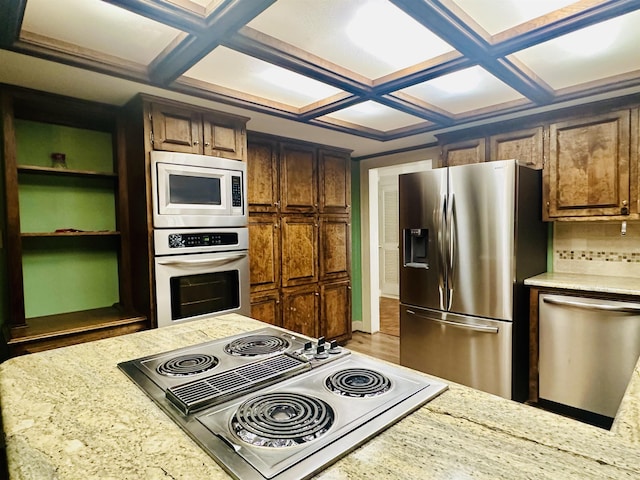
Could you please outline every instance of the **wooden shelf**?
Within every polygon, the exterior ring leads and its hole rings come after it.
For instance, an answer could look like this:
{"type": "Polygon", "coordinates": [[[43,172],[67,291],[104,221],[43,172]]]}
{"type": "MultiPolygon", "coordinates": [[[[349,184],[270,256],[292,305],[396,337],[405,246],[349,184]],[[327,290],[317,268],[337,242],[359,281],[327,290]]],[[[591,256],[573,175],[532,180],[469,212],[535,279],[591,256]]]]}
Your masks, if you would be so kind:
{"type": "Polygon", "coordinates": [[[72,231],[70,232],[27,232],[21,233],[21,237],[26,238],[30,237],[34,238],[51,237],[74,237],[83,236],[87,237],[102,236],[119,236],[121,232],[117,231],[72,231]]]}
{"type": "Polygon", "coordinates": [[[130,333],[148,328],[146,317],[133,312],[124,312],[116,306],[100,308],[45,316],[27,319],[26,325],[10,327],[10,336],[7,340],[8,347],[16,354],[30,353],[51,348],[52,344],[59,343],[59,346],[107,337],[119,334],[130,333]],[[74,338],[78,341],[70,340],[74,338]]]}
{"type": "Polygon", "coordinates": [[[85,170],[67,169],[56,168],[25,165],[18,165],[17,169],[19,172],[57,175],[62,176],[75,176],[96,177],[117,179],[118,175],[112,172],[102,172],[85,170]]]}

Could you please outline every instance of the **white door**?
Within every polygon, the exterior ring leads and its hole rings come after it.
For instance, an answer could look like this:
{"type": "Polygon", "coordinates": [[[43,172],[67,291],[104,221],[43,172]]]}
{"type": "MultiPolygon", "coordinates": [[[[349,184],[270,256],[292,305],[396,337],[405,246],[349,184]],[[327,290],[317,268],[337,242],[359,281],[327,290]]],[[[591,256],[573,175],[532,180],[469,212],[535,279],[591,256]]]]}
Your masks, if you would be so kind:
{"type": "Polygon", "coordinates": [[[380,291],[382,296],[399,297],[399,262],[398,187],[398,175],[380,177],[379,187],[379,220],[378,224],[379,230],[379,243],[380,291]]]}

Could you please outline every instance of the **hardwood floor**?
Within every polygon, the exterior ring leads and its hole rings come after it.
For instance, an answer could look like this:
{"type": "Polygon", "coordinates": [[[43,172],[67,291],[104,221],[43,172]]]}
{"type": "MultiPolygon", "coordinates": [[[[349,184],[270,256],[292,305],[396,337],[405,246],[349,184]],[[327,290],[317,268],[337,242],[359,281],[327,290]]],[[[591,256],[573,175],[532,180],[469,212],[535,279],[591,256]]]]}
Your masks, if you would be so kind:
{"type": "Polygon", "coordinates": [[[369,355],[376,358],[387,361],[391,363],[399,364],[399,337],[390,335],[380,332],[372,334],[357,331],[353,333],[352,339],[345,344],[345,347],[353,351],[369,355]]]}
{"type": "Polygon", "coordinates": [[[399,337],[399,300],[396,298],[381,297],[379,302],[380,316],[380,332],[398,337],[399,337]]]}

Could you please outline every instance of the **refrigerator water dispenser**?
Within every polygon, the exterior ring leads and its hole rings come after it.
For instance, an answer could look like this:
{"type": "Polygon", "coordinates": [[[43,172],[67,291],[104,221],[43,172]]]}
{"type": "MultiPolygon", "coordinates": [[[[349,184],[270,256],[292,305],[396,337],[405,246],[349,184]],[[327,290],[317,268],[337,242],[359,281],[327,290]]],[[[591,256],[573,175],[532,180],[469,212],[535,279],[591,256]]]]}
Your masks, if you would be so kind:
{"type": "Polygon", "coordinates": [[[412,229],[408,228],[403,230],[403,239],[404,243],[403,254],[403,266],[405,267],[429,269],[427,253],[428,251],[429,229],[412,229]]]}

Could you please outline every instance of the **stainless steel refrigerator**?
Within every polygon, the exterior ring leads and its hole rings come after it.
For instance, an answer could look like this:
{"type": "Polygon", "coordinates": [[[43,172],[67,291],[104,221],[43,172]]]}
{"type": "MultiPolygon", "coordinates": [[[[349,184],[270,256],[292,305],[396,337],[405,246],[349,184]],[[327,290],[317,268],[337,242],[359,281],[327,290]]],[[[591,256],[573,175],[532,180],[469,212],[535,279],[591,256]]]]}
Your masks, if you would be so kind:
{"type": "Polygon", "coordinates": [[[507,398],[524,401],[528,393],[529,315],[528,291],[523,284],[523,279],[546,271],[547,228],[541,219],[541,172],[519,164],[516,160],[503,160],[399,175],[399,210],[401,243],[400,272],[400,364],[507,398]]]}

